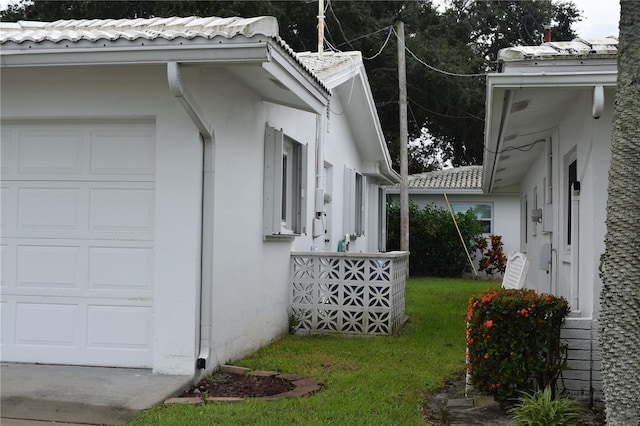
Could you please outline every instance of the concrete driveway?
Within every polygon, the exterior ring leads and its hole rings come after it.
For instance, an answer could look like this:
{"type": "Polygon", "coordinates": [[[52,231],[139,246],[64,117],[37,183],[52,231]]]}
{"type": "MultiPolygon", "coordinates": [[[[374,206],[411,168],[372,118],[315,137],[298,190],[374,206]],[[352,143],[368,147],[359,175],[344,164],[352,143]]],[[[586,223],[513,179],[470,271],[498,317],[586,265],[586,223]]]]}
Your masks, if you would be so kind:
{"type": "Polygon", "coordinates": [[[162,402],[169,397],[176,395],[192,383],[192,376],[153,375],[150,369],[139,369],[2,363],[0,367],[0,416],[2,425],[17,426],[35,425],[39,422],[49,422],[94,425],[120,425],[132,418],[140,412],[162,402]]]}

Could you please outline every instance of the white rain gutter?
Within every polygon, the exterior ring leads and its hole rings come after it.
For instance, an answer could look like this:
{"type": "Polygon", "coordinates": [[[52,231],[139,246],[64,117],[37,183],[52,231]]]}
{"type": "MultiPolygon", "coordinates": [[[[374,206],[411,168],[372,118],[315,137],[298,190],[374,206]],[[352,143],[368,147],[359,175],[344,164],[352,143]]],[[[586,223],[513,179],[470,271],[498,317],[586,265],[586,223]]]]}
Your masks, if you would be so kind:
{"type": "Polygon", "coordinates": [[[167,77],[171,92],[176,97],[200,132],[203,142],[203,171],[202,194],[201,253],[200,307],[200,328],[199,351],[196,365],[198,369],[206,369],[211,353],[212,312],[213,274],[212,262],[213,258],[213,224],[214,202],[214,135],[213,128],[203,114],[201,109],[184,85],[178,62],[167,62],[167,77]]]}
{"type": "MultiPolygon", "coordinates": [[[[513,90],[506,90],[505,94],[505,98],[501,115],[499,131],[494,152],[490,152],[493,156],[491,172],[488,181],[488,193],[493,192],[494,180],[500,155],[500,151],[505,137],[505,133],[510,115],[514,97],[514,93],[513,90]]],[[[485,148],[486,151],[488,148],[485,148]]]]}

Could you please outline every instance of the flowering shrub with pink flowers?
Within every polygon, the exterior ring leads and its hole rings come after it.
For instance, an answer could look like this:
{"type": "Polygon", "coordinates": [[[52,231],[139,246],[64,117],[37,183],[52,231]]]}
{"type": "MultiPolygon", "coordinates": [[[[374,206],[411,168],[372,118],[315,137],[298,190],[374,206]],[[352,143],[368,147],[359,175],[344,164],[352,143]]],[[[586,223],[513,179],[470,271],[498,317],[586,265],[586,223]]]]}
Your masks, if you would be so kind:
{"type": "Polygon", "coordinates": [[[522,392],[529,392],[547,387],[555,390],[557,380],[562,370],[566,365],[566,345],[560,340],[560,329],[570,309],[566,299],[544,293],[538,294],[533,290],[523,289],[517,290],[500,288],[488,290],[470,298],[466,317],[467,327],[468,367],[473,385],[479,391],[493,396],[495,400],[503,404],[520,396],[522,392]]]}

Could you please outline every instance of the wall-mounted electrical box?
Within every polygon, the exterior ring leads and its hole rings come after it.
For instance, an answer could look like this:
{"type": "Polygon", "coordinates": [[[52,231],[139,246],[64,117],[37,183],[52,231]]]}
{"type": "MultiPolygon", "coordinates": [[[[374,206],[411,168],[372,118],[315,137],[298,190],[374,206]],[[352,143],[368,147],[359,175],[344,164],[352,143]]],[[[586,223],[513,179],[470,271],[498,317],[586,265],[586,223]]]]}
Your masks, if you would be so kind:
{"type": "Polygon", "coordinates": [[[545,271],[549,274],[551,263],[551,248],[550,244],[546,243],[541,246],[540,263],[539,269],[545,271]]]}

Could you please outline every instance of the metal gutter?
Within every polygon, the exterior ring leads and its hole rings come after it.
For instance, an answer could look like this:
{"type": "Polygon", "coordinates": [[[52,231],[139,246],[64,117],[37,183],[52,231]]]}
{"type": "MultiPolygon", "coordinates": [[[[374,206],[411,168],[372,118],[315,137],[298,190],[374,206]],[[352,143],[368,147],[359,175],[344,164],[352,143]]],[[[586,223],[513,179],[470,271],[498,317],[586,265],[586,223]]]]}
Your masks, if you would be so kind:
{"type": "Polygon", "coordinates": [[[212,262],[213,258],[213,245],[214,183],[214,134],[212,126],[205,117],[200,107],[184,85],[180,70],[180,65],[175,62],[167,62],[167,77],[171,92],[176,97],[200,132],[203,142],[203,165],[201,235],[201,268],[200,291],[200,311],[199,316],[200,328],[199,345],[196,365],[197,369],[206,369],[211,353],[213,274],[212,262]]]}
{"type": "Polygon", "coordinates": [[[488,83],[490,88],[505,88],[542,87],[580,87],[601,85],[606,87],[611,86],[616,86],[617,82],[617,70],[612,71],[590,72],[563,72],[559,73],[545,72],[518,73],[514,74],[496,73],[488,74],[488,83]]]}
{"type": "Polygon", "coordinates": [[[489,146],[485,145],[485,151],[492,157],[490,173],[487,179],[483,179],[483,190],[488,193],[492,192],[493,188],[495,174],[497,169],[497,165],[501,147],[505,137],[505,129],[508,123],[513,102],[514,96],[513,90],[507,90],[505,93],[505,99],[500,120],[500,125],[494,150],[490,150],[489,146]]]}
{"type": "Polygon", "coordinates": [[[32,50],[27,45],[22,49],[8,49],[4,45],[0,57],[0,66],[6,67],[59,66],[83,65],[164,64],[170,62],[201,64],[244,64],[261,63],[267,61],[270,56],[267,42],[259,43],[234,43],[215,45],[215,49],[210,45],[201,44],[193,45],[163,45],[159,46],[147,45],[132,45],[128,46],[80,48],[75,47],[43,49],[39,46],[32,50]]]}

